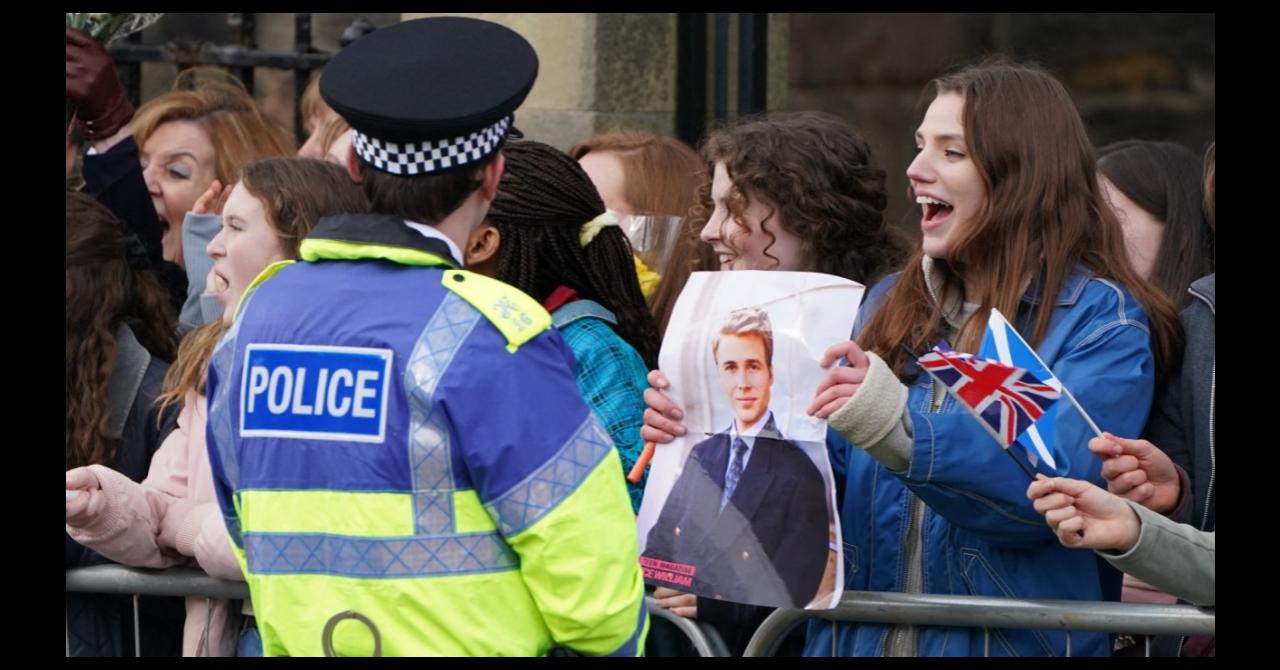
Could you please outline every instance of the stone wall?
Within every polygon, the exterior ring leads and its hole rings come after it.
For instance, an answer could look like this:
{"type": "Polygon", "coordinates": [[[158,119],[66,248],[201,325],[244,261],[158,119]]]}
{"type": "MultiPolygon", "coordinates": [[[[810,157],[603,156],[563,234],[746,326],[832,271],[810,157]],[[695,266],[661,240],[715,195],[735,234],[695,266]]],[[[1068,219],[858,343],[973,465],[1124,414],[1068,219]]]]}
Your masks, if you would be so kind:
{"type": "Polygon", "coordinates": [[[1097,146],[1129,137],[1175,140],[1200,153],[1215,136],[1215,15],[1207,14],[791,14],[788,110],[818,109],[839,115],[863,130],[888,173],[891,198],[888,217],[918,236],[918,224],[905,195],[907,184],[904,173],[913,156],[914,109],[923,87],[931,78],[953,66],[970,62],[997,51],[1021,60],[1036,60],[1058,74],[1067,83],[1097,146]]]}

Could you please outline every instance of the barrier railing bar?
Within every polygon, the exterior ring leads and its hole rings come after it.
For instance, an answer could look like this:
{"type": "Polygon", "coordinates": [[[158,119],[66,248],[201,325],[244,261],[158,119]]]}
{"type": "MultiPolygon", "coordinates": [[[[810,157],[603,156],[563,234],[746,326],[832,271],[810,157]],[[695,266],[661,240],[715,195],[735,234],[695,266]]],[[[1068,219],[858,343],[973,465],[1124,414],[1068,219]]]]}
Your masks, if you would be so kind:
{"type": "Polygon", "coordinates": [[[139,595],[134,594],[132,598],[133,606],[134,637],[135,637],[135,658],[141,658],[141,644],[140,631],[139,608],[139,595]]]}
{"type": "MultiPolygon", "coordinates": [[[[66,570],[66,592],[102,593],[134,596],[135,647],[140,656],[140,634],[138,604],[138,595],[179,596],[192,596],[219,599],[248,599],[249,591],[246,583],[216,579],[197,569],[187,568],[174,568],[162,570],[129,567],[117,565],[100,565],[66,570]]],[[[651,596],[645,596],[646,606],[651,615],[669,621],[691,640],[697,652],[703,656],[730,656],[728,648],[716,630],[708,625],[678,616],[659,606],[651,596]]],[[[69,619],[67,625],[67,654],[70,655],[69,619]]]]}
{"type": "Polygon", "coordinates": [[[216,579],[197,569],[187,568],[176,568],[161,570],[128,567],[116,565],[99,565],[74,569],[66,571],[66,592],[104,593],[128,595],[194,596],[221,599],[247,599],[250,594],[246,583],[216,579]]]}
{"type": "Polygon", "coordinates": [[[1153,605],[1149,604],[1060,600],[1023,600],[992,597],[872,592],[845,592],[838,607],[831,610],[778,609],[763,622],[749,644],[745,655],[772,655],[784,635],[801,620],[813,617],[836,621],[1017,629],[1053,629],[1074,631],[1128,632],[1138,634],[1216,635],[1216,620],[1213,610],[1184,605],[1153,605]]]}
{"type": "Polygon", "coordinates": [[[671,623],[685,635],[689,638],[698,654],[705,657],[726,657],[730,655],[727,646],[718,633],[712,628],[673,613],[657,604],[656,600],[651,596],[645,595],[646,606],[651,616],[663,619],[671,623]]]}

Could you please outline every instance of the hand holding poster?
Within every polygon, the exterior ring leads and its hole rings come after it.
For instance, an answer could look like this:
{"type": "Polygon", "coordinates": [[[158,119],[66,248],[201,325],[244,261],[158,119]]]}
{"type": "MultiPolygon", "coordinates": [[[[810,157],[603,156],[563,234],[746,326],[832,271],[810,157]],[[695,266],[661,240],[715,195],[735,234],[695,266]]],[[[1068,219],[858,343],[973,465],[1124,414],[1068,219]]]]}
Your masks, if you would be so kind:
{"type": "Polygon", "coordinates": [[[658,448],[637,522],[646,581],[711,598],[776,607],[833,608],[843,586],[840,528],[836,513],[833,479],[825,447],[826,422],[805,414],[824,371],[818,363],[828,346],[848,338],[864,288],[840,277],[811,273],[737,271],[693,273],[677,303],[662,348],[659,364],[671,383],[667,394],[684,412],[688,435],[658,448]]]}

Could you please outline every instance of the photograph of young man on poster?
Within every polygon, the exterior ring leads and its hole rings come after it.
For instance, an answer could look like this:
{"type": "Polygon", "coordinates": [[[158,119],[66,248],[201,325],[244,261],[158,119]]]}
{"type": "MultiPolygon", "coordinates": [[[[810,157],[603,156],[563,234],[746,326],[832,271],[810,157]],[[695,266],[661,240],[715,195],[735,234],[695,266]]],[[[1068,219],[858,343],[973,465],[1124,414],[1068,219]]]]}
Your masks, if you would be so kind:
{"type": "Polygon", "coordinates": [[[804,607],[815,598],[827,567],[830,535],[824,478],[810,456],[779,432],[770,404],[774,379],[773,364],[774,336],[768,313],[756,307],[732,311],[710,344],[718,378],[734,418],[727,427],[695,445],[645,542],[644,557],[669,564],[673,584],[715,598],[804,607]]]}

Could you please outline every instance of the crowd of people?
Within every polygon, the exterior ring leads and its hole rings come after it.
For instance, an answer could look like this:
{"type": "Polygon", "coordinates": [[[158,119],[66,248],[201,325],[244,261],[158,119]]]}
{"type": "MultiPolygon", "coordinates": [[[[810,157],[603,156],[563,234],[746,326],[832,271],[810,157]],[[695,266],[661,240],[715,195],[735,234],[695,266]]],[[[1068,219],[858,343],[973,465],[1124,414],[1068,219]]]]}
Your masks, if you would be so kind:
{"type": "MultiPolygon", "coordinates": [[[[68,593],[69,654],[128,655],[138,625],[148,655],[587,655],[687,653],[670,628],[651,627],[645,596],[674,614],[714,625],[736,654],[771,610],[643,584],[634,520],[645,491],[642,452],[688,433],[657,357],[676,299],[693,271],[804,271],[837,275],[869,287],[849,339],[829,347],[808,413],[828,422],[827,452],[835,475],[845,590],[1214,605],[1215,159],[1173,143],[1131,140],[1095,148],[1065,86],[1047,69],[995,57],[940,74],[921,93],[908,178],[919,242],[886,220],[886,174],[861,131],[824,112],[768,113],[712,130],[697,149],[645,130],[621,129],[583,139],[565,152],[519,134],[516,113],[538,77],[538,55],[520,34],[491,22],[451,16],[408,21],[363,35],[328,62],[300,100],[308,137],[301,146],[265,115],[238,80],[213,67],[184,71],[170,91],[133,110],[103,45],[67,27],[67,98],[78,110],[67,136],[66,565],[186,566],[249,584],[249,601],[143,597],[136,621],[119,598],[68,593]],[[1059,456],[1028,477],[916,361],[939,341],[976,354],[993,310],[1004,313],[1078,402],[1045,427],[1059,456]],[[645,220],[645,248],[628,231],[645,220]]],[[[1052,656],[1118,654],[1115,635],[1042,631],[812,621],[788,637],[783,653],[819,656],[1052,656]]],[[[1213,638],[1154,640],[1167,655],[1214,655],[1213,638]]]]}

